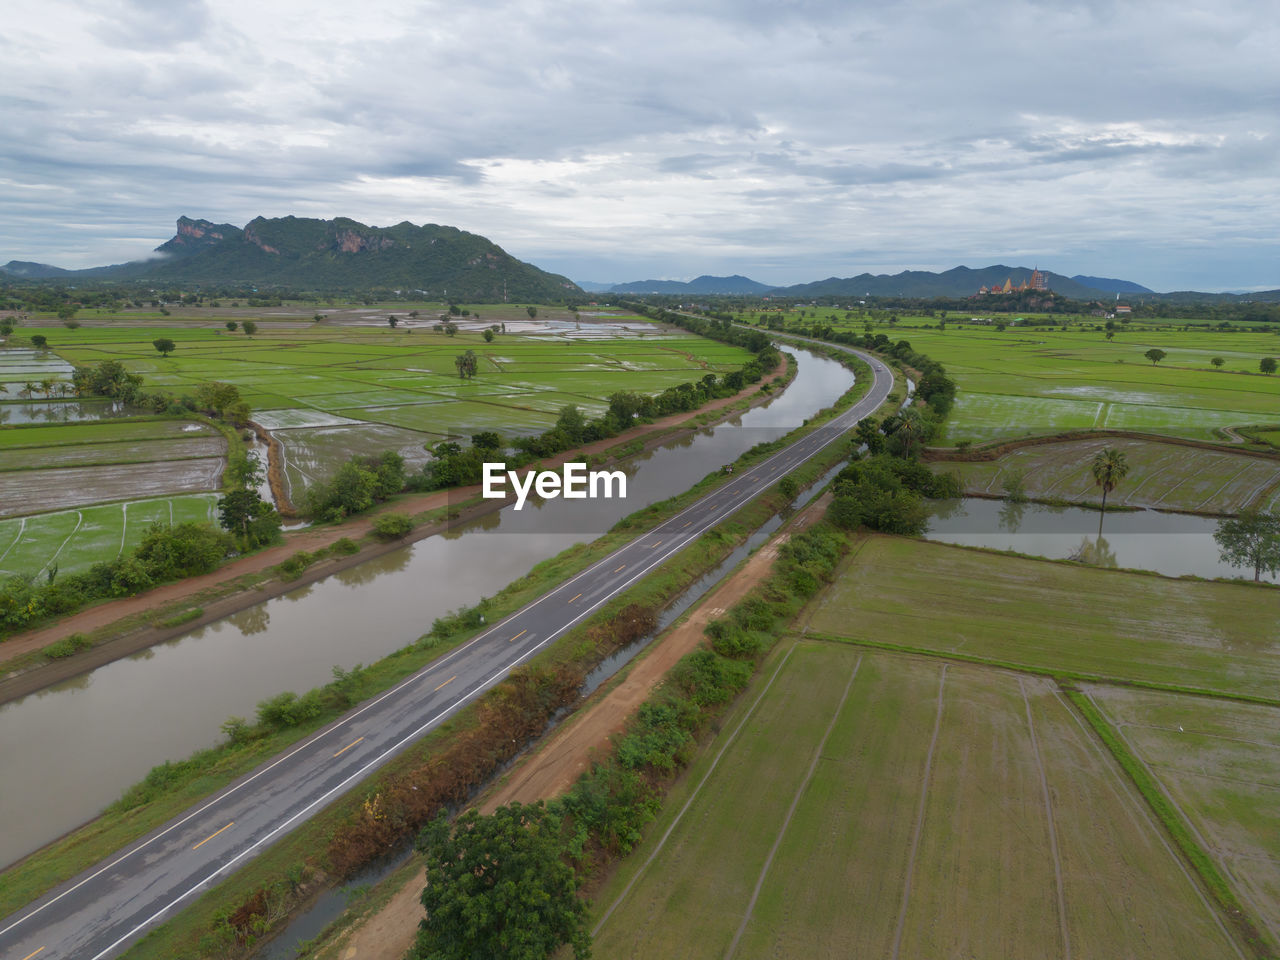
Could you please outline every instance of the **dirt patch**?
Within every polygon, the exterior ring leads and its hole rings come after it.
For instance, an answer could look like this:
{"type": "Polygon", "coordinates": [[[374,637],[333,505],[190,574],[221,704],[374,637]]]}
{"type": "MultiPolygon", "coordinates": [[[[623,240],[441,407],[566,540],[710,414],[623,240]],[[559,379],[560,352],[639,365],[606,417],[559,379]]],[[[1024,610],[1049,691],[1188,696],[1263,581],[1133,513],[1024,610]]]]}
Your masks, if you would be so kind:
{"type": "MultiPolygon", "coordinates": [[[[486,813],[511,802],[529,803],[563,794],[589,766],[595,756],[609,747],[611,741],[679,659],[703,643],[704,627],[742,599],[768,576],[781,544],[822,516],[830,499],[829,493],[812,502],[787,525],[628,666],[621,681],[601,692],[560,726],[479,801],[477,808],[486,813]]],[[[400,960],[413,943],[423,912],[418,898],[425,881],[425,870],[418,870],[382,909],[362,919],[321,955],[332,960],[400,960]]]]}
{"type": "MultiPolygon", "coordinates": [[[[210,573],[155,588],[137,596],[100,603],[49,626],[16,635],[0,643],[0,663],[35,652],[75,632],[88,634],[119,624],[119,636],[74,656],[0,679],[0,704],[15,699],[174,637],[284,593],[445,530],[457,522],[502,508],[506,501],[486,500],[447,522],[417,527],[407,539],[389,544],[371,543],[352,556],[315,563],[296,579],[248,586],[227,596],[203,603],[204,616],[173,628],[161,628],[138,622],[148,613],[170,604],[199,603],[202,596],[245,578],[257,576],[300,551],[316,552],[345,537],[356,541],[370,534],[374,518],[381,512],[393,511],[418,514],[448,506],[481,493],[479,485],[402,497],[374,511],[340,524],[287,533],[283,543],[231,562],[210,573]]],[[[571,459],[600,454],[643,438],[646,447],[670,440],[682,425],[708,411],[721,410],[746,397],[753,406],[771,398],[759,388],[784,376],[782,366],[758,384],[734,396],[715,400],[695,411],[669,416],[619,435],[543,461],[542,466],[555,467],[571,459]]]]}

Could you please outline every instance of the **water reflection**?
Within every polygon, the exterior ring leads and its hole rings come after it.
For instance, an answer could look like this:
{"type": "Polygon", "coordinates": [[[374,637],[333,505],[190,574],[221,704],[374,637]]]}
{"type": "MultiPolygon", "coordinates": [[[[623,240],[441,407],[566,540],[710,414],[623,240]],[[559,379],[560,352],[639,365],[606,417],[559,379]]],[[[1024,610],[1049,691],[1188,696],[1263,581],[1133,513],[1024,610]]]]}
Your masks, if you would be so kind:
{"type": "Polygon", "coordinates": [[[1023,522],[1026,506],[1025,502],[1009,500],[1004,502],[999,514],[1000,529],[1012,533],[1016,533],[1023,522]]]}
{"type": "Polygon", "coordinates": [[[980,498],[967,498],[932,502],[928,539],[1005,550],[1057,559],[1068,559],[1080,554],[1103,566],[1148,570],[1171,576],[1193,575],[1208,578],[1240,578],[1252,573],[1222,563],[1213,535],[1218,522],[1213,518],[1153,511],[1107,512],[1105,538],[1096,538],[1098,510],[1028,503],[1019,505],[980,498]]]}
{"type": "Polygon", "coordinates": [[[1070,559],[1084,564],[1101,567],[1114,568],[1118,567],[1118,561],[1115,551],[1107,540],[1101,536],[1092,538],[1086,536],[1081,541],[1074,553],[1070,555],[1070,559]]]}
{"type": "Polygon", "coordinates": [[[412,554],[406,550],[397,550],[382,556],[356,565],[334,574],[334,579],[348,587],[356,587],[368,584],[383,574],[404,571],[409,565],[412,554]]]}
{"type": "Polygon", "coordinates": [[[226,617],[226,622],[237,629],[245,636],[266,632],[270,624],[270,613],[267,604],[260,604],[226,617]]]}

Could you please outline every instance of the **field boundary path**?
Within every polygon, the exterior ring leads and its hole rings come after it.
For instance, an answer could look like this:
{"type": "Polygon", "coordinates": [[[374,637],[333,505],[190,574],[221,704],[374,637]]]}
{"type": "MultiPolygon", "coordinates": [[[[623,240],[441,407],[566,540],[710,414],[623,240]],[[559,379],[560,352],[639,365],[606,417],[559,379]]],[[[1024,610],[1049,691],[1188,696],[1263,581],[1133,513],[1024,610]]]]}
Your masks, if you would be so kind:
{"type": "Polygon", "coordinates": [[[580,622],[789,473],[793,467],[840,440],[857,421],[880,406],[893,388],[893,375],[884,362],[865,352],[848,349],[871,367],[872,385],[863,399],[599,561],[381,695],[355,709],[170,822],[0,923],[0,953],[18,958],[97,960],[117,956],[126,946],[331,801],[356,786],[374,770],[488,690],[580,622]]]}

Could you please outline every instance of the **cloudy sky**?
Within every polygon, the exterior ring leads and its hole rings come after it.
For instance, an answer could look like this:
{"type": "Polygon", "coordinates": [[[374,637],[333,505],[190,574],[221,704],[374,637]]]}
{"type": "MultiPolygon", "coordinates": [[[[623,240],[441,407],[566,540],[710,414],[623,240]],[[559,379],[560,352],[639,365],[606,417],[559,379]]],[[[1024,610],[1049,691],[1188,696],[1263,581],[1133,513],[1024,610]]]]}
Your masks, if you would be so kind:
{"type": "Polygon", "coordinates": [[[934,2],[930,0],[590,0],[425,0],[28,0],[9,7],[0,47],[0,259],[32,259],[74,268],[141,257],[171,235],[178,215],[242,224],[257,215],[349,216],[370,224],[441,222],[486,235],[523,259],[579,280],[613,281],[739,273],[770,283],[1000,262],[1136,280],[1158,290],[1280,288],[1280,20],[1270,2],[934,2]]]}

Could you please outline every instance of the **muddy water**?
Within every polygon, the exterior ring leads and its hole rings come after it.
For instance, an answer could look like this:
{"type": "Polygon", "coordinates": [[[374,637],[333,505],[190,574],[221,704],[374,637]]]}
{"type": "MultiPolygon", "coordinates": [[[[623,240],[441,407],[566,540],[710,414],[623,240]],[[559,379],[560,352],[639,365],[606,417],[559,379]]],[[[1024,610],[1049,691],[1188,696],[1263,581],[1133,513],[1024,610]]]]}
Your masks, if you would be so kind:
{"type": "Polygon", "coordinates": [[[0,707],[0,823],[23,825],[21,830],[0,830],[0,865],[18,858],[95,815],[157,763],[184,757],[219,740],[218,725],[231,715],[252,717],[258,702],[285,689],[304,690],[330,679],[332,667],[369,663],[417,639],[438,616],[491,595],[539,562],[574,544],[589,541],[630,512],[679,492],[757,443],[777,437],[827,405],[853,384],[852,374],[833,361],[794,349],[800,366],[796,381],[779,397],[724,424],[657,450],[630,467],[627,500],[553,500],[517,511],[508,508],[320,581],[49,690],[0,707]]]}
{"type": "Polygon", "coordinates": [[[1216,519],[1148,510],[1107,514],[1099,550],[1097,510],[1027,503],[1020,505],[974,497],[936,503],[927,537],[934,540],[1006,550],[1058,559],[1080,555],[1106,566],[1147,570],[1171,576],[1193,575],[1203,577],[1252,577],[1252,572],[1222,564],[1213,535],[1216,519]]]}

